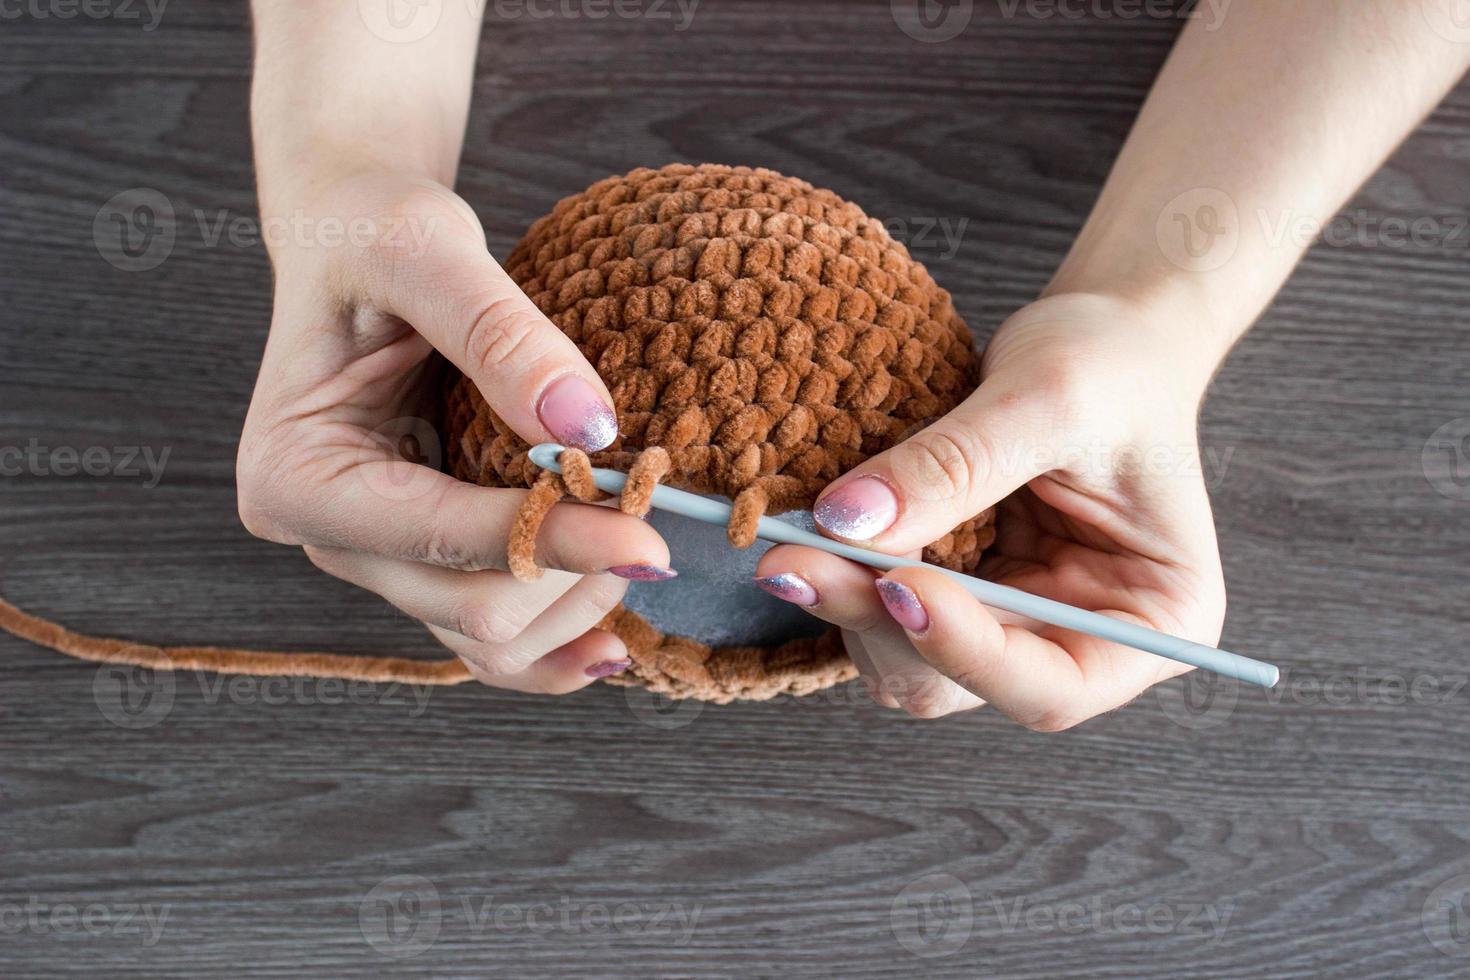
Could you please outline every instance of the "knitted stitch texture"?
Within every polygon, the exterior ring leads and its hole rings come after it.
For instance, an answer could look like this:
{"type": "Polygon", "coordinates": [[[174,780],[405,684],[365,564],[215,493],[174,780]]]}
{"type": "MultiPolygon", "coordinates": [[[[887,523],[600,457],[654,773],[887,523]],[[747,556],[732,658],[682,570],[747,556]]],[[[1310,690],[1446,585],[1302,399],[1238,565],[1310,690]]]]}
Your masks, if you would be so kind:
{"type": "MultiPolygon", "coordinates": [[[[878,222],[832,192],[761,168],[679,164],[602,180],[535,223],[504,264],[514,280],[595,366],[613,394],[621,435],[611,447],[590,457],[592,465],[630,471],[647,449],[667,450],[651,480],[735,500],[729,539],[738,547],[750,545],[758,516],[811,507],[822,488],[846,471],[953,409],[978,383],[978,356],[950,297],[878,222]]],[[[720,701],[812,692],[856,675],[834,634],[770,648],[719,648],[661,634],[640,617],[621,607],[602,623],[626,641],[635,666],[609,683],[641,684],[666,695],[720,701]]],[[[489,408],[473,384],[461,376],[452,380],[445,395],[450,467],[457,477],[486,486],[537,487],[539,471],[527,458],[529,447],[489,408]]],[[[924,560],[958,570],[971,571],[994,536],[989,511],[962,525],[925,550],[924,560]]],[[[534,527],[568,485],[542,479],[510,557],[518,576],[533,575],[534,527]]],[[[647,508],[644,500],[623,500],[624,509],[647,508]]]]}

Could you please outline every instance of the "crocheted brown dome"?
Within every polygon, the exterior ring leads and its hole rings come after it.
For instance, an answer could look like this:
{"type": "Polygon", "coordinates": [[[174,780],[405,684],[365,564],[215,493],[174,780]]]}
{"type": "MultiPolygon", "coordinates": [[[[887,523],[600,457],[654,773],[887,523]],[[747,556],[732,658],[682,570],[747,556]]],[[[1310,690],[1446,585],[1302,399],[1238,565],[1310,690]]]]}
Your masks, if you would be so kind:
{"type": "MultiPolygon", "coordinates": [[[[675,165],[604,179],[536,222],[506,261],[506,270],[546,315],[574,340],[605,381],[614,398],[621,433],[615,444],[591,457],[593,464],[628,471],[646,448],[661,447],[670,453],[666,483],[696,492],[721,494],[737,501],[731,541],[749,545],[756,515],[810,508],[820,490],[839,475],[955,407],[978,382],[978,357],[950,298],[880,223],[834,193],[768,170],[710,165],[675,165]]],[[[622,607],[603,623],[626,641],[635,666],[612,683],[640,683],[665,694],[719,701],[808,693],[856,675],[835,634],[764,648],[712,648],[662,633],[622,607]]],[[[446,391],[450,465],[456,477],[488,486],[532,486],[539,473],[527,457],[529,446],[490,410],[473,384],[459,376],[446,391]]],[[[993,537],[989,513],[963,525],[925,551],[926,561],[971,570],[993,537]]]]}

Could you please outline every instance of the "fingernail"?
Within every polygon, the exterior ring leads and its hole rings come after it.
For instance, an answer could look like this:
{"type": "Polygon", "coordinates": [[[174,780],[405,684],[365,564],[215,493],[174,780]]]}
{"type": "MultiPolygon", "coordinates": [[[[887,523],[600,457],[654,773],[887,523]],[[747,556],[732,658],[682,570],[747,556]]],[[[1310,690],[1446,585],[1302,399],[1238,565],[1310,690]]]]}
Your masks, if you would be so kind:
{"type": "Polygon", "coordinates": [[[867,541],[877,536],[893,524],[898,515],[898,501],[892,489],[877,477],[864,477],[847,484],[823,498],[816,506],[814,512],[815,521],[824,529],[837,536],[856,541],[867,541]]]}
{"type": "Polygon", "coordinates": [[[753,580],[755,585],[775,597],[797,605],[806,607],[815,606],[819,600],[818,594],[812,585],[795,573],[784,573],[774,576],[758,577],[753,580]]]}
{"type": "Polygon", "coordinates": [[[594,664],[585,669],[586,675],[595,678],[605,678],[622,672],[632,666],[631,659],[605,661],[594,664]]]}
{"type": "Polygon", "coordinates": [[[909,588],[897,582],[881,578],[876,584],[880,596],[887,610],[894,620],[907,630],[914,633],[924,633],[929,627],[929,617],[917,595],[909,588]]]}
{"type": "Polygon", "coordinates": [[[617,419],[613,410],[587,381],[576,375],[566,375],[552,383],[542,396],[536,412],[542,423],[562,444],[591,452],[607,448],[618,435],[617,419]]]}
{"type": "Polygon", "coordinates": [[[651,582],[664,581],[675,578],[679,575],[675,570],[651,564],[632,564],[608,568],[608,573],[627,580],[638,582],[651,582]]]}

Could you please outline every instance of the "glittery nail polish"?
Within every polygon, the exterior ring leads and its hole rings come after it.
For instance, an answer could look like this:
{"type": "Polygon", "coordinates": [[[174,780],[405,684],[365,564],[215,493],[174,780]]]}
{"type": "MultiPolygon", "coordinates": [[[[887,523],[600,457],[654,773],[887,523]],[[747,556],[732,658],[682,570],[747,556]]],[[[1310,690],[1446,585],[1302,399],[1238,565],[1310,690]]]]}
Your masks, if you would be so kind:
{"type": "Polygon", "coordinates": [[[636,582],[652,582],[665,581],[677,577],[678,573],[672,569],[650,564],[631,564],[613,567],[606,570],[611,574],[621,578],[636,582]]]}
{"type": "Polygon", "coordinates": [[[864,477],[846,484],[819,501],[814,510],[814,518],[817,524],[832,534],[854,541],[865,541],[873,539],[893,524],[898,514],[898,501],[892,489],[877,477],[864,477]]]}
{"type": "Polygon", "coordinates": [[[630,659],[603,661],[585,668],[585,674],[594,678],[603,678],[619,674],[633,665],[630,659]]]}
{"type": "Polygon", "coordinates": [[[888,612],[897,623],[907,630],[914,633],[923,633],[929,628],[929,617],[917,595],[909,588],[897,582],[884,579],[876,581],[877,590],[888,612]]]}
{"type": "Polygon", "coordinates": [[[576,375],[566,375],[553,382],[545,391],[537,408],[537,414],[544,426],[561,444],[591,452],[606,448],[617,438],[618,430],[615,412],[587,381],[576,375]]]}
{"type": "Polygon", "coordinates": [[[819,600],[818,594],[812,585],[796,574],[788,572],[773,576],[754,578],[754,584],[773,596],[796,605],[806,607],[815,606],[819,600]]]}

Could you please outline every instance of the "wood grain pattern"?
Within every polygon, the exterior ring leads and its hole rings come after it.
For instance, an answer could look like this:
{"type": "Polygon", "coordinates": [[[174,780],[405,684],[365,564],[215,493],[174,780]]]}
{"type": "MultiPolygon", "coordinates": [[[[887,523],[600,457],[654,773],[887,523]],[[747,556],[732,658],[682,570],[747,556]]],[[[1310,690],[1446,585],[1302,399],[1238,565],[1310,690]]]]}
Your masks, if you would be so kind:
{"type": "MultiPolygon", "coordinates": [[[[1227,645],[1288,666],[1283,694],[1177,683],[1065,736],[1033,736],[986,712],[930,724],[890,716],[845,688],[809,702],[676,709],[605,687],[550,702],[482,689],[416,692],[174,678],[122,716],[116,677],[0,637],[0,975],[585,975],[606,976],[1463,976],[1466,949],[1442,942],[1436,888],[1470,873],[1470,704],[1466,592],[1470,502],[1435,492],[1420,453],[1435,428],[1470,414],[1466,349],[1470,240],[1429,247],[1319,247],[1218,378],[1203,424],[1232,600],[1227,645]],[[128,909],[168,912],[155,938],[128,909]]],[[[246,106],[250,37],[242,3],[171,0],[155,32],[122,19],[8,19],[0,46],[0,446],[146,447],[169,452],[163,480],[14,475],[0,479],[0,593],[80,629],[143,639],[438,656],[427,636],[372,598],[317,574],[300,555],[248,538],[233,514],[233,452],[269,320],[271,276],[261,248],[209,242],[194,215],[254,217],[246,106]],[[128,274],[103,263],[92,241],[92,219],[111,195],[134,186],[162,190],[182,218],[173,254],[155,270],[128,274]]],[[[888,3],[704,0],[687,31],[661,19],[496,17],[484,34],[461,186],[502,253],[555,200],[608,173],[677,159],[763,164],[831,187],[916,236],[924,222],[964,223],[959,240],[911,243],[982,337],[1039,288],[1068,248],[1179,25],[1177,21],[1008,17],[988,2],[953,42],[922,45],[897,30],[888,3]]],[[[1461,87],[1351,205],[1373,218],[1464,220],[1470,183],[1470,88],[1461,87]]]]}

